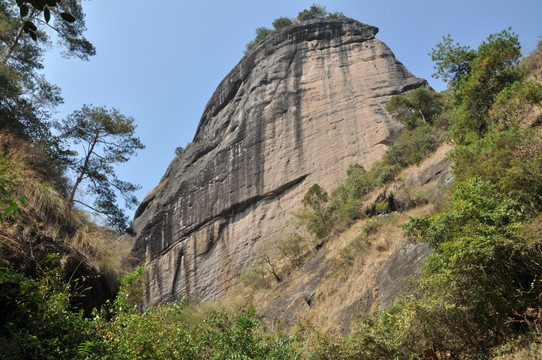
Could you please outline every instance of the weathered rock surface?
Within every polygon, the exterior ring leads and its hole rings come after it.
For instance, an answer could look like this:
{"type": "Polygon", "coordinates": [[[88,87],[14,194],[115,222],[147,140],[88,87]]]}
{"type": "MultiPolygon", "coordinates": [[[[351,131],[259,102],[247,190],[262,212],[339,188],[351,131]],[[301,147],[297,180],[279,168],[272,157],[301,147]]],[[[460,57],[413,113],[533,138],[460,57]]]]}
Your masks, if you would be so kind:
{"type": "Polygon", "coordinates": [[[330,190],[342,179],[349,165],[357,162],[367,168],[386,151],[400,127],[385,111],[384,106],[392,95],[403,93],[428,84],[425,80],[414,77],[395,57],[387,46],[375,38],[378,28],[351,20],[322,20],[285,28],[272,34],[245,56],[221,83],[207,105],[193,141],[181,156],[174,159],[159,185],[140,205],[132,225],[137,234],[133,251],[147,263],[146,305],[181,299],[184,295],[195,295],[203,299],[214,299],[223,294],[235,284],[237,276],[250,262],[253,253],[258,246],[279,236],[292,212],[300,207],[303,194],[315,182],[330,190]]]}
{"type": "Polygon", "coordinates": [[[378,296],[379,308],[389,309],[397,299],[404,293],[413,290],[413,283],[409,282],[418,280],[420,274],[430,252],[430,247],[425,243],[407,243],[394,255],[389,263],[377,276],[375,285],[378,292],[378,296]]]}
{"type": "Polygon", "coordinates": [[[418,165],[403,170],[396,182],[387,185],[364,199],[365,207],[370,209],[382,194],[392,195],[397,201],[400,211],[361,219],[336,236],[330,237],[318,251],[313,250],[301,268],[294,270],[279,283],[275,284],[272,294],[264,291],[256,293],[254,301],[257,311],[262,318],[270,323],[278,322],[286,328],[292,328],[300,323],[299,319],[309,319],[333,333],[347,335],[355,328],[360,316],[378,309],[388,309],[403,293],[413,291],[430,251],[428,245],[406,236],[398,225],[407,221],[410,216],[418,217],[430,214],[435,205],[446,198],[446,190],[453,181],[450,162],[447,155],[452,148],[449,144],[442,144],[434,153],[418,165]],[[414,206],[405,201],[405,188],[422,195],[414,206]],[[344,265],[345,248],[358,249],[353,252],[346,252],[354,257],[353,263],[344,265]],[[370,223],[379,228],[375,233],[369,234],[365,231],[370,223]],[[363,236],[363,248],[359,244],[359,235],[363,236]],[[306,301],[310,297],[310,305],[306,301]]]}

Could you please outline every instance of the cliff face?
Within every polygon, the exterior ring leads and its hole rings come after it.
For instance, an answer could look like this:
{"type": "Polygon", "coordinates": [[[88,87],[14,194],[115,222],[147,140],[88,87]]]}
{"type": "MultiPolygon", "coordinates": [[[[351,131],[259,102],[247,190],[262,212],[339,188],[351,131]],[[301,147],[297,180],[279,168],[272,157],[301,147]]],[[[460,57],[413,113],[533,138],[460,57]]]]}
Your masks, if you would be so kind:
{"type": "Polygon", "coordinates": [[[159,185],[144,200],[137,211],[132,226],[137,234],[133,250],[146,264],[146,305],[181,299],[184,295],[195,295],[203,299],[214,299],[223,294],[231,287],[258,247],[279,237],[292,213],[301,206],[301,199],[308,188],[315,182],[330,190],[344,176],[349,164],[358,163],[367,168],[383,154],[400,128],[383,109],[391,96],[426,85],[425,81],[410,74],[385,44],[375,38],[378,28],[350,20],[322,20],[285,28],[272,34],[245,56],[220,84],[205,109],[193,142],[171,163],[159,185]]]}

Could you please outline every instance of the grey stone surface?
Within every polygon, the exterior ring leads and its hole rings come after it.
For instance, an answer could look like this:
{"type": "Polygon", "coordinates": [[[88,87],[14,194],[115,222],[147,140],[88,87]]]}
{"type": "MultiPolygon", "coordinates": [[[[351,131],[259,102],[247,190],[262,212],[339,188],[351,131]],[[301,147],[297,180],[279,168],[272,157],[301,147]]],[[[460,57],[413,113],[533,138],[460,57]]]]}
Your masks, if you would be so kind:
{"type": "Polygon", "coordinates": [[[406,243],[391,259],[389,263],[377,276],[375,287],[378,291],[379,308],[388,309],[405,291],[413,291],[411,282],[418,280],[422,269],[425,262],[430,253],[430,249],[428,245],[424,243],[406,243]]]}
{"type": "Polygon", "coordinates": [[[137,234],[134,240],[134,252],[146,265],[146,305],[178,300],[187,294],[210,300],[224,294],[234,285],[239,274],[249,263],[254,252],[261,245],[278,237],[293,212],[300,207],[303,195],[312,184],[317,183],[330,190],[343,178],[349,165],[359,163],[367,168],[383,154],[401,128],[385,111],[385,104],[392,95],[403,93],[428,84],[425,80],[414,77],[394,56],[390,49],[374,37],[379,29],[353,20],[320,20],[289,27],[274,32],[247,54],[220,84],[206,106],[193,141],[186,148],[183,154],[173,160],[159,184],[144,200],[137,211],[132,226],[137,234]]]}

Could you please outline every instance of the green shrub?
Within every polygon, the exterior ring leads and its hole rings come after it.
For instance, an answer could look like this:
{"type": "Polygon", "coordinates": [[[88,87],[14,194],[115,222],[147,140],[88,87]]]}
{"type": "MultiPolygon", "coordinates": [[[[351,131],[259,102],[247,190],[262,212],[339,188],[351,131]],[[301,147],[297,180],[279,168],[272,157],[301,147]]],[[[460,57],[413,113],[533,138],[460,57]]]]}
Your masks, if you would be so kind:
{"type": "Polygon", "coordinates": [[[309,9],[305,9],[298,14],[297,19],[301,22],[302,22],[315,19],[320,19],[325,18],[329,14],[326,9],[326,7],[319,4],[313,4],[309,9]]]}
{"type": "Polygon", "coordinates": [[[330,199],[326,191],[322,187],[317,184],[313,184],[309,189],[303,198],[304,210],[297,213],[295,215],[301,225],[305,226],[309,232],[317,238],[321,239],[328,235],[333,224],[332,215],[332,210],[329,204],[330,199]]]}
{"type": "Polygon", "coordinates": [[[139,266],[130,273],[123,276],[120,281],[120,288],[115,301],[115,307],[119,310],[138,308],[141,311],[143,304],[143,293],[145,288],[144,277],[145,269],[143,266],[139,266]]]}
{"type": "Polygon", "coordinates": [[[542,143],[539,130],[531,130],[521,131],[515,127],[508,130],[490,132],[484,137],[467,146],[457,146],[451,154],[454,164],[454,172],[459,181],[473,177],[483,178],[497,186],[501,192],[506,193],[520,201],[525,211],[529,211],[533,216],[542,210],[542,143]]]}
{"type": "Polygon", "coordinates": [[[290,359],[297,357],[293,346],[293,341],[280,333],[268,331],[256,317],[253,309],[241,310],[234,314],[219,312],[213,312],[197,323],[186,319],[189,315],[183,303],[176,303],[146,309],[143,313],[135,312],[117,311],[111,321],[107,322],[97,316],[94,320],[100,336],[92,345],[92,358],[101,359],[223,359],[231,358],[290,359]]]}
{"type": "MultiPolygon", "coordinates": [[[[411,129],[404,129],[397,140],[388,150],[384,156],[382,162],[388,166],[392,166],[396,165],[395,171],[409,166],[418,164],[427,157],[434,152],[440,143],[434,128],[428,125],[424,125],[411,129]]],[[[391,181],[391,174],[395,175],[391,170],[389,175],[382,175],[381,183],[386,183],[391,181]]]]}
{"type": "Polygon", "coordinates": [[[527,238],[522,231],[526,225],[533,221],[518,199],[502,192],[497,185],[478,179],[473,179],[455,186],[448,210],[430,217],[412,220],[404,226],[408,232],[429,243],[434,250],[425,267],[420,286],[424,296],[423,301],[432,304],[439,302],[441,306],[425,309],[425,318],[440,327],[439,333],[447,335],[448,342],[437,345],[443,351],[466,354],[486,354],[503,339],[522,328],[521,317],[531,309],[542,306],[539,295],[542,291],[542,285],[538,274],[542,273],[542,254],[540,250],[542,241],[527,238]]]}
{"type": "Polygon", "coordinates": [[[434,121],[442,111],[442,95],[431,90],[422,87],[417,89],[407,97],[403,95],[394,95],[386,105],[386,110],[391,113],[394,118],[405,126],[409,131],[419,126],[432,125],[434,121]]]}
{"type": "Polygon", "coordinates": [[[92,338],[92,329],[88,320],[84,318],[82,312],[73,311],[70,306],[70,301],[74,294],[66,280],[60,265],[59,255],[51,254],[38,266],[38,273],[36,278],[31,278],[3,269],[0,273],[0,302],[2,306],[2,318],[0,322],[0,359],[71,359],[77,356],[79,345],[92,338]]]}
{"type": "Polygon", "coordinates": [[[270,34],[273,30],[270,29],[265,27],[258,27],[255,31],[256,35],[255,39],[254,39],[245,45],[245,49],[244,53],[247,54],[250,50],[261,42],[266,36],[270,34]]]}
{"type": "Polygon", "coordinates": [[[306,255],[310,251],[312,244],[304,237],[296,233],[291,233],[283,239],[278,242],[277,247],[280,256],[285,258],[295,267],[301,266],[306,255]]]}
{"type": "Polygon", "coordinates": [[[281,28],[289,26],[293,24],[293,21],[289,18],[285,17],[281,17],[276,19],[275,19],[272,24],[275,30],[277,30],[281,28]]]}
{"type": "Polygon", "coordinates": [[[239,279],[241,282],[247,286],[249,286],[256,290],[267,288],[269,287],[269,283],[266,278],[266,275],[268,271],[264,268],[263,264],[257,264],[246,269],[241,275],[239,279]]]}

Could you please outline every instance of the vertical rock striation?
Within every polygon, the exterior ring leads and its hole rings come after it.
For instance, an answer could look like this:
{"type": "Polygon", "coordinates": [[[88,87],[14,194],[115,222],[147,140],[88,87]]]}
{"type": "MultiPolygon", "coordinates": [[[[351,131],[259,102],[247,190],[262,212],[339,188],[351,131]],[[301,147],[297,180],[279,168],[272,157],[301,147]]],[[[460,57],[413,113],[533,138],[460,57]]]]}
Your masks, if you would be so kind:
{"type": "Polygon", "coordinates": [[[137,211],[132,226],[137,234],[133,252],[146,263],[146,305],[178,300],[187,295],[194,295],[204,299],[214,299],[228,291],[259,245],[277,239],[294,210],[299,209],[304,192],[315,182],[330,190],[342,179],[348,166],[357,162],[367,168],[383,154],[400,129],[399,125],[389,117],[384,108],[390,97],[428,84],[425,80],[414,77],[395,57],[387,46],[375,38],[378,28],[351,20],[319,20],[285,28],[273,33],[248,53],[220,84],[207,105],[192,143],[170,165],[160,183],[144,200],[137,211]]]}

